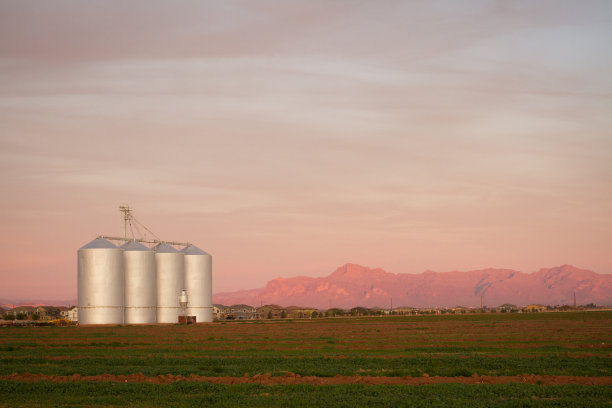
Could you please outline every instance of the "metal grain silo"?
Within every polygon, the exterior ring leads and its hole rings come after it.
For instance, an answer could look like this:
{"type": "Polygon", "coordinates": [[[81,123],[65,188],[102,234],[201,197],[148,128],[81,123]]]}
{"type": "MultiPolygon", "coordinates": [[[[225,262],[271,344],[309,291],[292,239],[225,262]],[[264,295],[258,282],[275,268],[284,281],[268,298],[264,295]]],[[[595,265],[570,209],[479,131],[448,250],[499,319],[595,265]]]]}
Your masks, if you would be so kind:
{"type": "Polygon", "coordinates": [[[184,255],[171,246],[165,243],[161,243],[154,247],[155,252],[157,281],[157,323],[177,323],[180,310],[178,299],[182,289],[184,289],[184,255]]]}
{"type": "Polygon", "coordinates": [[[147,247],[136,241],[130,241],[120,247],[124,250],[125,274],[125,324],[145,324],[156,323],[157,319],[157,289],[156,270],[155,253],[147,247]]]}
{"type": "Polygon", "coordinates": [[[122,324],[124,320],[124,263],[123,250],[103,238],[98,238],[85,245],[77,251],[78,265],[78,320],[80,324],[122,324]]]}
{"type": "Polygon", "coordinates": [[[189,297],[189,301],[187,309],[187,314],[191,316],[196,316],[196,322],[212,322],[212,259],[211,255],[192,245],[191,245],[180,251],[185,254],[185,288],[189,297]]]}

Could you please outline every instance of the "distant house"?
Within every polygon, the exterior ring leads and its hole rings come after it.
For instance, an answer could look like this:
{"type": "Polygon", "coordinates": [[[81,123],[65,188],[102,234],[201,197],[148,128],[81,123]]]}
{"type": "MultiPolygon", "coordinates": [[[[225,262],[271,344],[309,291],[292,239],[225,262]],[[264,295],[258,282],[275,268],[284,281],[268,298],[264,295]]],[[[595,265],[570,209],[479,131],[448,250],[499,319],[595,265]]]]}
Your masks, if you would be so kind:
{"type": "Polygon", "coordinates": [[[397,307],[392,310],[392,311],[394,314],[403,315],[410,315],[415,314],[417,313],[417,309],[413,307],[409,307],[403,306],[405,307],[397,307]]]}
{"type": "Polygon", "coordinates": [[[259,317],[258,312],[257,314],[257,309],[249,305],[242,304],[233,305],[228,307],[226,311],[225,319],[230,320],[245,320],[258,319],[259,317]]]}
{"type": "Polygon", "coordinates": [[[442,313],[441,309],[435,308],[423,308],[415,311],[415,314],[420,314],[418,315],[425,314],[433,314],[438,315],[442,314],[442,313]]]}
{"type": "Polygon", "coordinates": [[[37,307],[35,312],[39,315],[40,320],[51,320],[59,317],[60,316],[60,312],[58,308],[50,306],[40,306],[38,307],[37,307]]]}
{"type": "Polygon", "coordinates": [[[62,312],[68,311],[69,309],[68,307],[64,306],[59,306],[57,307],[53,307],[54,311],[53,310],[54,316],[55,318],[59,318],[62,316],[62,312]]]}
{"type": "Polygon", "coordinates": [[[25,318],[30,318],[33,314],[37,312],[36,307],[32,306],[19,306],[14,308],[13,307],[12,311],[15,316],[21,315],[25,315],[27,317],[25,318]]]}
{"type": "MultiPolygon", "coordinates": [[[[35,314],[36,314],[40,320],[51,320],[59,318],[61,315],[61,310],[67,310],[67,308],[62,306],[63,307],[47,306],[39,306],[35,307],[31,306],[23,306],[14,309],[26,308],[27,312],[25,312],[29,319],[35,314]]],[[[15,313],[20,313],[19,311],[15,313]]]]}
{"type": "Polygon", "coordinates": [[[317,311],[317,309],[309,308],[305,308],[294,306],[290,306],[285,309],[287,314],[287,317],[292,318],[309,318],[311,317],[313,312],[317,311]]]}
{"type": "Polygon", "coordinates": [[[282,313],[285,309],[281,306],[272,304],[273,305],[265,305],[256,309],[259,316],[261,319],[274,318],[274,319],[281,318],[282,313]]]}
{"type": "Polygon", "coordinates": [[[390,313],[389,309],[377,307],[374,307],[370,309],[371,313],[377,315],[387,315],[390,313]]]}
{"type": "Polygon", "coordinates": [[[40,320],[45,320],[49,319],[48,315],[47,314],[49,310],[49,308],[44,306],[38,306],[37,308],[36,306],[34,313],[38,314],[40,320]]]}
{"type": "Polygon", "coordinates": [[[498,307],[498,308],[500,312],[516,312],[520,309],[515,305],[511,304],[504,304],[498,307]]]}
{"type": "Polygon", "coordinates": [[[225,306],[221,304],[213,304],[213,319],[215,319],[220,320],[225,318],[226,312],[228,308],[225,306]]]}
{"type": "Polygon", "coordinates": [[[67,320],[74,321],[78,321],[78,308],[77,306],[73,306],[69,309],[67,308],[63,308],[66,310],[60,310],[60,317],[67,320]]]}
{"type": "Polygon", "coordinates": [[[345,311],[343,309],[337,308],[330,308],[325,312],[325,316],[328,317],[332,317],[343,316],[345,315],[345,311]]]}
{"type": "Polygon", "coordinates": [[[450,311],[454,314],[463,314],[467,313],[471,311],[471,309],[463,306],[456,306],[450,309],[450,311]]]}
{"type": "Polygon", "coordinates": [[[524,308],[523,309],[524,312],[542,312],[547,310],[547,307],[542,305],[534,304],[530,304],[532,305],[529,305],[524,308]]]}

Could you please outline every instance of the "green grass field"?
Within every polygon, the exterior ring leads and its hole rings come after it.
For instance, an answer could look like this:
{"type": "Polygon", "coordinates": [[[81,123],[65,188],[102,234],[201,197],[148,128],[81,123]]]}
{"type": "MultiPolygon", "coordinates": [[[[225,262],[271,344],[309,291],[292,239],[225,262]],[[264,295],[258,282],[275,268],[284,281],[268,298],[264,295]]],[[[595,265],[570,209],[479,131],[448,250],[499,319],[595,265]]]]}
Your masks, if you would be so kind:
{"type": "MultiPolygon", "coordinates": [[[[344,318],[214,323],[191,326],[0,327],[0,376],[29,373],[56,376],[89,376],[142,374],[151,377],[168,374],[234,378],[264,374],[281,377],[288,373],[325,378],[337,376],[412,377],[434,376],[462,378],[478,375],[498,376],[519,375],[571,376],[579,378],[612,377],[612,311],[587,312],[391,317],[344,318]]],[[[0,407],[27,406],[387,406],[612,406],[612,389],[610,385],[466,384],[389,385],[345,384],[341,385],[309,385],[216,384],[184,381],[168,384],[97,382],[80,381],[65,383],[46,381],[28,382],[6,378],[0,381],[0,407]]]]}
{"type": "Polygon", "coordinates": [[[611,387],[598,387],[574,385],[548,386],[519,384],[487,385],[441,384],[421,386],[393,386],[356,384],[332,386],[293,385],[265,386],[255,384],[233,385],[221,385],[183,382],[165,385],[151,384],[92,383],[56,383],[40,382],[32,383],[0,381],[0,407],[102,407],[119,406],[142,407],[233,407],[237,406],[252,407],[351,407],[375,406],[384,407],[601,407],[610,406],[612,395],[611,387]]]}

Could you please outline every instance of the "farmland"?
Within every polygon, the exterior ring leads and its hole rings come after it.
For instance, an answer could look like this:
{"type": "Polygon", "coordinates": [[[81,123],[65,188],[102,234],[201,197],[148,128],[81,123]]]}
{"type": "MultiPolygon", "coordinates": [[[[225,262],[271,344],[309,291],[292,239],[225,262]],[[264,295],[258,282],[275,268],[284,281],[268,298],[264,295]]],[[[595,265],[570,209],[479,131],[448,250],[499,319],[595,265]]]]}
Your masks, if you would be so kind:
{"type": "Polygon", "coordinates": [[[380,317],[225,322],[188,326],[5,327],[0,330],[0,406],[106,406],[111,405],[156,406],[302,406],[411,405],[450,406],[456,405],[487,406],[599,406],[612,404],[612,311],[514,314],[484,314],[444,316],[380,317]]]}

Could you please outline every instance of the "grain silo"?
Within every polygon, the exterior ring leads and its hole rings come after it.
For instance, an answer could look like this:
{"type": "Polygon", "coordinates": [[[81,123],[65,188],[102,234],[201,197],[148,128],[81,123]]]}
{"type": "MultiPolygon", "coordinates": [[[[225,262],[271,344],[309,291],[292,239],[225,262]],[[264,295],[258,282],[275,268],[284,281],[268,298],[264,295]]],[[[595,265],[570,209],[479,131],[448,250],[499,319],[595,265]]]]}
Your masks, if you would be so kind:
{"type": "Polygon", "coordinates": [[[177,323],[181,310],[179,300],[182,290],[186,291],[184,298],[189,296],[186,313],[202,322],[212,321],[212,259],[210,255],[189,243],[161,240],[133,216],[132,209],[127,205],[121,205],[123,236],[100,236],[77,251],[78,265],[78,321],[82,324],[124,324],[177,323]],[[154,239],[144,237],[140,234],[141,228],[153,235],[154,239]],[[111,241],[124,243],[121,247],[116,247],[111,241]],[[142,237],[134,237],[134,227],[142,237]],[[142,244],[156,244],[152,249],[142,244]],[[129,230],[132,234],[131,240],[127,236],[129,230]],[[185,248],[180,252],[174,247],[185,248]]]}
{"type": "Polygon", "coordinates": [[[157,288],[155,255],[153,251],[140,243],[133,240],[121,246],[124,251],[125,273],[125,324],[143,324],[156,323],[157,319],[157,288]]]}
{"type": "Polygon", "coordinates": [[[78,265],[77,279],[78,283],[78,320],[80,324],[123,324],[124,320],[125,291],[124,287],[125,283],[123,250],[105,239],[98,238],[83,246],[77,251],[78,265]]]}
{"type": "Polygon", "coordinates": [[[153,248],[155,252],[157,283],[157,323],[177,323],[180,310],[178,299],[184,286],[184,254],[179,252],[173,247],[166,243],[160,243],[153,248]]]}
{"type": "Polygon", "coordinates": [[[185,256],[184,264],[185,264],[184,270],[185,288],[189,297],[187,311],[187,315],[196,316],[196,322],[212,322],[212,259],[211,255],[192,245],[189,245],[181,251],[185,256]]]}

